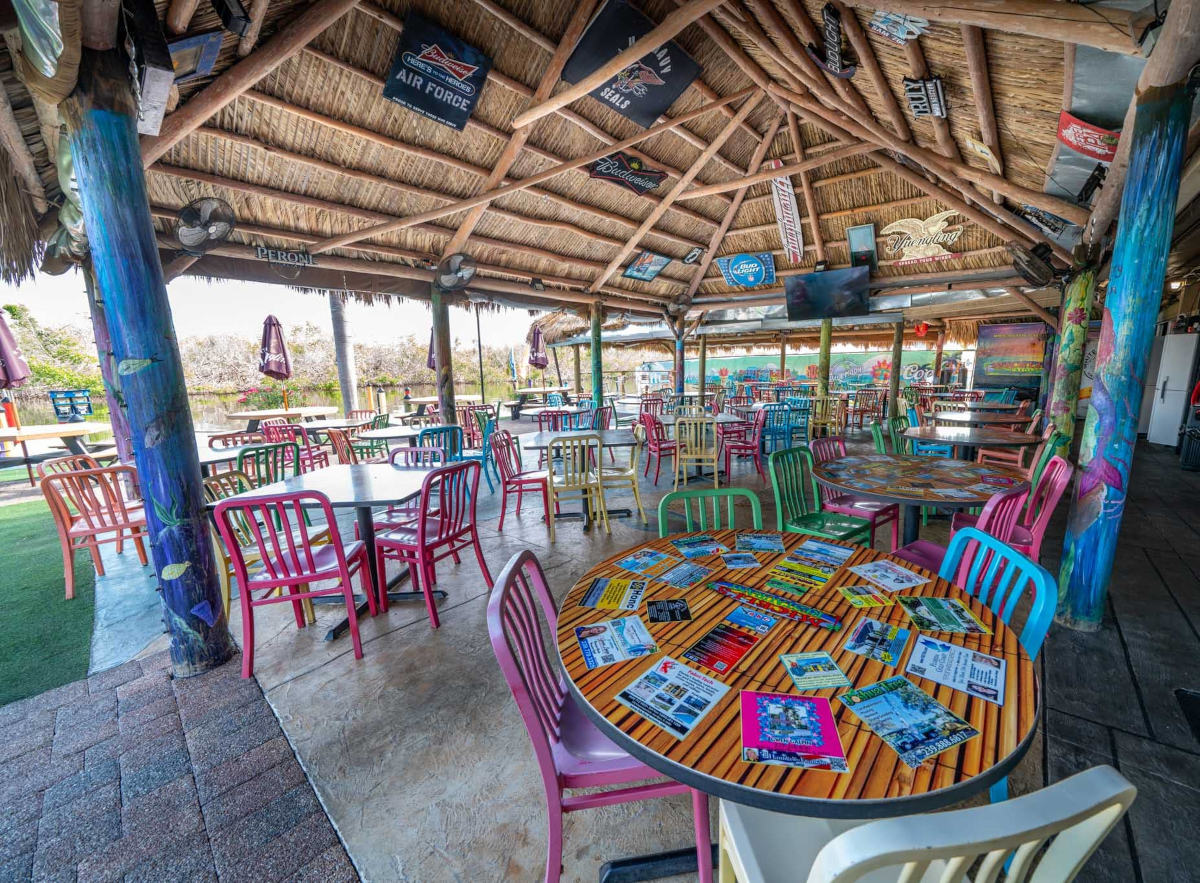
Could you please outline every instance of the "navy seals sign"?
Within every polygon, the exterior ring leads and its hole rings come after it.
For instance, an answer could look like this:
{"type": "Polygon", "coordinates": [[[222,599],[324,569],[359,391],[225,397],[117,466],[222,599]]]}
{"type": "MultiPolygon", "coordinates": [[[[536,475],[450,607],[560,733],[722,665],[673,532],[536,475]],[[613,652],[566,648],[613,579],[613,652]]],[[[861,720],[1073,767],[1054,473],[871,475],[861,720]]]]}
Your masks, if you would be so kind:
{"type": "MultiPolygon", "coordinates": [[[[675,42],[669,42],[618,73],[611,79],[589,94],[641,126],[649,127],[664,113],[699,73],[700,67],[675,42]]],[[[627,48],[655,27],[655,23],[622,0],[609,0],[592,22],[565,66],[562,77],[568,83],[576,83],[627,48]]]]}
{"type": "Polygon", "coordinates": [[[491,65],[491,59],[474,47],[470,46],[414,12],[410,12],[406,19],[391,70],[383,88],[383,97],[433,120],[461,131],[464,127],[478,99],[491,65]]]}

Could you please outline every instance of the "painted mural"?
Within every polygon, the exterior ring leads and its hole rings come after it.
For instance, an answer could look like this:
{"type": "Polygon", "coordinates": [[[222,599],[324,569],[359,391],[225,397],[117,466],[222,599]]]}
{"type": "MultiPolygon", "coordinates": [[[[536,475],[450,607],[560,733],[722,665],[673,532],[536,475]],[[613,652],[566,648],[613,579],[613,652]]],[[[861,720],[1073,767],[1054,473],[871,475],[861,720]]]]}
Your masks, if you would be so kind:
{"type": "MultiPolygon", "coordinates": [[[[706,384],[719,384],[727,381],[744,382],[816,379],[818,353],[788,354],[786,365],[786,377],[779,378],[779,355],[713,356],[706,360],[706,384]]],[[[885,385],[891,381],[891,351],[856,351],[831,353],[830,381],[835,384],[862,385],[885,385]]],[[[907,350],[903,353],[901,383],[933,382],[934,350],[907,350]]],[[[637,373],[637,384],[643,386],[671,382],[672,363],[666,360],[642,363],[637,373]]],[[[944,350],[943,369],[956,371],[965,360],[970,361],[970,351],[944,350]]],[[[686,384],[698,385],[698,359],[690,358],[685,361],[686,384]]]]}

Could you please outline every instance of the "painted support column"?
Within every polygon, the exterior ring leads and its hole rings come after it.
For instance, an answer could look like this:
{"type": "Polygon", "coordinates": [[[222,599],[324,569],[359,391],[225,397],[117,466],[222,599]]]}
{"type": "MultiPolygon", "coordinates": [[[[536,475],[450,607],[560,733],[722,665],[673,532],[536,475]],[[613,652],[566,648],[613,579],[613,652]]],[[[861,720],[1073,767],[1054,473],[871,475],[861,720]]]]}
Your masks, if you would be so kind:
{"type": "Polygon", "coordinates": [[[436,373],[436,391],[441,418],[443,425],[455,425],[457,421],[448,305],[444,301],[444,292],[435,284],[431,284],[431,305],[436,373]]]}
{"type": "Polygon", "coordinates": [[[699,402],[702,406],[705,402],[706,381],[705,383],[707,348],[707,335],[701,334],[698,339],[698,381],[699,402]]]}
{"type": "Polygon", "coordinates": [[[357,374],[352,337],[345,318],[345,293],[337,291],[328,291],[336,367],[343,411],[347,414],[359,407],[357,374]]]}
{"type": "Polygon", "coordinates": [[[685,387],[685,330],[681,322],[674,343],[674,385],[676,394],[683,394],[685,387]]]}
{"type": "Polygon", "coordinates": [[[601,406],[603,398],[603,373],[602,340],[601,330],[603,318],[603,311],[600,302],[596,301],[591,304],[590,313],[590,324],[591,346],[590,358],[591,362],[591,386],[594,406],[601,406]]]}
{"type": "Polygon", "coordinates": [[[143,497],[153,564],[158,577],[174,673],[182,678],[207,671],[227,661],[234,653],[217,580],[186,387],[150,212],[135,123],[135,107],[128,83],[128,70],[116,53],[84,50],[75,93],[62,104],[97,282],[104,299],[104,309],[132,434],[133,452],[143,497]]]}
{"type": "Polygon", "coordinates": [[[786,368],[787,346],[787,338],[785,334],[780,334],[780,341],[779,377],[780,382],[786,382],[786,368]]]}
{"type": "Polygon", "coordinates": [[[132,436],[117,367],[117,362],[113,355],[111,339],[104,307],[104,300],[94,279],[94,272],[90,266],[85,266],[83,273],[99,362],[109,413],[109,422],[112,427],[119,460],[124,464],[134,464],[132,436]]]}
{"type": "Polygon", "coordinates": [[[827,396],[829,391],[830,356],[832,337],[832,318],[824,318],[820,328],[820,344],[818,360],[818,395],[827,396]]]}
{"type": "Polygon", "coordinates": [[[943,330],[938,333],[936,340],[934,364],[934,371],[933,384],[940,384],[946,336],[946,332],[943,330]]]}
{"type": "Polygon", "coordinates": [[[1076,417],[1090,317],[1096,281],[1094,268],[1088,267],[1078,271],[1067,284],[1060,316],[1059,339],[1052,373],[1049,401],[1047,411],[1056,428],[1065,438],[1055,452],[1065,457],[1070,449],[1076,427],[1076,417]]]}
{"type": "Polygon", "coordinates": [[[896,416],[902,412],[899,404],[900,396],[900,381],[902,370],[904,324],[902,320],[894,325],[891,363],[891,368],[889,372],[889,395],[887,412],[889,416],[896,416]]]}
{"type": "Polygon", "coordinates": [[[573,357],[573,393],[576,398],[580,397],[582,393],[581,348],[579,344],[572,345],[573,357]]]}
{"type": "Polygon", "coordinates": [[[1072,498],[1059,579],[1058,623],[1087,632],[1100,629],[1129,482],[1142,393],[1155,324],[1160,305],[1191,106],[1189,91],[1182,81],[1165,86],[1144,88],[1137,97],[1134,125],[1121,136],[1130,140],[1129,163],[1122,198],[1092,390],[1079,456],[1080,471],[1072,498]]]}

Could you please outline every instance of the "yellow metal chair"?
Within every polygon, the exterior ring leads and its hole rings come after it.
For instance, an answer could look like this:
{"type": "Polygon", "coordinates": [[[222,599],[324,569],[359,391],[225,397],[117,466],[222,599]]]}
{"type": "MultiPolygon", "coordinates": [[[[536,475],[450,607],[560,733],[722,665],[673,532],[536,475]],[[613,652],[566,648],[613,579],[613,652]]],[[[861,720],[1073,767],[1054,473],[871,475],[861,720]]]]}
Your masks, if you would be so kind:
{"type": "Polygon", "coordinates": [[[633,494],[642,522],[649,523],[640,496],[639,477],[639,465],[645,441],[645,428],[639,424],[634,430],[636,443],[630,450],[630,456],[627,468],[617,465],[606,468],[601,472],[593,471],[593,475],[598,479],[606,492],[615,489],[629,488],[633,494]]]}
{"type": "Polygon", "coordinates": [[[677,445],[675,461],[675,478],[674,489],[678,490],[681,477],[685,475],[685,470],[688,466],[712,468],[714,487],[719,487],[719,460],[720,448],[718,444],[716,430],[716,420],[711,417],[688,417],[677,419],[675,426],[675,437],[677,445]]]}
{"type": "Polygon", "coordinates": [[[607,473],[603,466],[601,440],[598,433],[553,439],[546,453],[548,472],[547,484],[549,505],[548,520],[550,540],[555,542],[555,518],[561,496],[579,500],[584,507],[585,517],[602,521],[606,532],[611,532],[604,497],[604,477],[607,473]]]}
{"type": "MultiPolygon", "coordinates": [[[[205,478],[203,482],[205,497],[210,502],[216,502],[250,489],[254,486],[248,475],[241,470],[232,470],[205,478]]],[[[229,614],[231,598],[231,583],[234,573],[231,559],[214,526],[210,522],[210,531],[217,563],[217,572],[225,614],[229,614]]],[[[235,519],[233,526],[248,567],[256,565],[260,558],[257,547],[252,544],[251,533],[246,525],[241,525],[235,519]]],[[[315,617],[311,599],[305,598],[301,602],[308,624],[314,624],[315,617]]],[[[328,528],[309,535],[316,545],[329,543],[328,528]]],[[[307,585],[301,585],[298,591],[307,592],[307,585]]]]}
{"type": "Polygon", "coordinates": [[[809,434],[810,438],[833,435],[838,436],[843,435],[847,417],[847,403],[845,399],[839,396],[814,397],[811,401],[811,413],[809,423],[809,434]]]}

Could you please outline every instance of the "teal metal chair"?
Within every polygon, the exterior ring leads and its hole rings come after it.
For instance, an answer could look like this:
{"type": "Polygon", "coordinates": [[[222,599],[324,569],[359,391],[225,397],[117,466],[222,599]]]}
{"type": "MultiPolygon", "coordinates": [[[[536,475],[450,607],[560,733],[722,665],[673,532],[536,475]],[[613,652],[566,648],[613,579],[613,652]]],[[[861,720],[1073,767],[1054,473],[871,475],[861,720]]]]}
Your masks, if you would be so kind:
{"type": "Polygon", "coordinates": [[[792,446],[792,413],[790,407],[784,403],[769,403],[763,407],[766,417],[763,429],[763,443],[766,450],[773,450],[792,446]]]}
{"type": "MultiPolygon", "coordinates": [[[[1056,580],[1047,570],[1006,544],[976,528],[966,527],[954,532],[939,571],[939,576],[953,583],[984,604],[1005,624],[1011,623],[1020,601],[1025,597],[1031,598],[1031,604],[1018,639],[1031,658],[1035,660],[1048,632],[1055,610],[1058,592],[1056,580]]],[[[1006,778],[992,785],[989,794],[992,802],[1005,801],[1008,795],[1006,778]]]]}
{"type": "Polygon", "coordinates": [[[808,447],[794,447],[774,452],[767,458],[777,514],[777,529],[784,532],[804,534],[825,538],[870,544],[871,525],[868,520],[850,515],[822,510],[817,482],[812,473],[813,459],[808,447]],[[811,485],[812,501],[811,507],[805,490],[805,471],[811,485]]]}
{"type": "MultiPolygon", "coordinates": [[[[954,454],[953,445],[919,441],[914,439],[910,439],[910,449],[913,454],[919,456],[926,456],[952,458],[954,454]]],[[[910,406],[908,410],[908,419],[910,427],[920,425],[915,408],[910,406]]]]}
{"type": "Polygon", "coordinates": [[[249,447],[239,452],[236,462],[236,469],[246,474],[257,488],[300,474],[300,449],[297,442],[285,442],[249,447]]]}
{"type": "Polygon", "coordinates": [[[659,536],[664,537],[672,533],[668,526],[671,503],[682,501],[685,531],[735,529],[735,504],[739,499],[750,503],[753,529],[763,529],[761,502],[753,492],[744,488],[705,488],[700,489],[676,491],[666,494],[660,501],[658,508],[659,536]],[[724,523],[721,514],[722,502],[724,502],[726,513],[724,523]]]}
{"type": "Polygon", "coordinates": [[[791,427],[791,436],[789,440],[789,446],[793,446],[798,444],[805,445],[809,442],[809,427],[811,412],[811,399],[807,397],[795,396],[788,396],[785,401],[789,408],[789,419],[791,427]]]}
{"type": "Polygon", "coordinates": [[[551,393],[546,396],[546,407],[563,407],[565,403],[563,396],[559,393],[551,393]]]}
{"type": "Polygon", "coordinates": [[[434,447],[442,449],[448,462],[461,460],[464,447],[462,428],[454,425],[447,426],[436,426],[423,428],[418,436],[417,447],[434,447]]]}
{"type": "Polygon", "coordinates": [[[461,460],[472,460],[480,463],[481,470],[488,486],[489,492],[494,494],[494,487],[489,469],[495,474],[496,482],[500,481],[491,445],[491,438],[496,426],[496,420],[488,417],[483,423],[482,430],[482,445],[480,449],[463,452],[459,458],[461,460]]]}

